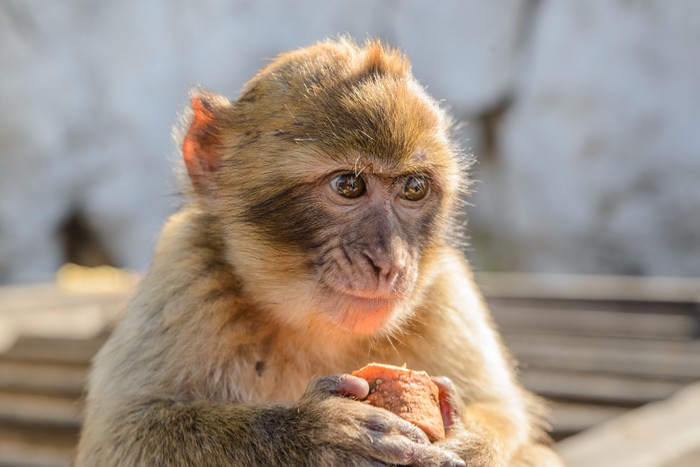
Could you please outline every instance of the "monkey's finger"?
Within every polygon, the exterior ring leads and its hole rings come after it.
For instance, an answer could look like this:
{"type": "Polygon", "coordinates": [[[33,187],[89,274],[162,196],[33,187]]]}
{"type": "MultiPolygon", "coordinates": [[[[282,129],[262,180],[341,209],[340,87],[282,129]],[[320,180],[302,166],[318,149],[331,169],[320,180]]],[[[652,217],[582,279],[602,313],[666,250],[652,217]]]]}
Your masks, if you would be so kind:
{"type": "Polygon", "coordinates": [[[427,444],[431,444],[425,432],[411,423],[397,416],[382,409],[371,408],[376,413],[366,419],[364,423],[366,429],[372,433],[380,433],[385,435],[392,434],[399,434],[407,438],[414,443],[427,444]]]}
{"type": "Polygon", "coordinates": [[[458,394],[452,381],[446,377],[433,377],[432,380],[438,386],[439,392],[439,402],[444,425],[445,429],[448,430],[455,425],[461,422],[461,417],[463,409],[463,403],[460,396],[458,394]]]}
{"type": "Polygon", "coordinates": [[[427,444],[415,443],[404,437],[399,435],[380,435],[375,437],[371,446],[372,451],[371,455],[377,460],[390,464],[408,465],[415,466],[433,466],[437,465],[447,467],[466,467],[465,462],[452,452],[433,445],[427,444]]]}
{"type": "Polygon", "coordinates": [[[369,386],[366,380],[361,378],[346,374],[334,375],[316,378],[312,380],[307,389],[307,393],[313,393],[328,396],[336,395],[354,398],[360,400],[365,399],[369,393],[369,386]]]}

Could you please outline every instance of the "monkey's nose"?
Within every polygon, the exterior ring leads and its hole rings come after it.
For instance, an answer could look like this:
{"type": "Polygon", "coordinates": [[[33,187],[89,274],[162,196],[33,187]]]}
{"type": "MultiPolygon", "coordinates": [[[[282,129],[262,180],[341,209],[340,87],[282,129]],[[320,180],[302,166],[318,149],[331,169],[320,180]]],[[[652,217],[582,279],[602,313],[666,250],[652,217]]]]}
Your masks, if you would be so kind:
{"type": "Polygon", "coordinates": [[[391,257],[382,251],[373,252],[370,250],[366,250],[362,253],[367,259],[375,274],[378,280],[378,288],[384,288],[389,289],[395,282],[400,272],[402,266],[401,262],[391,257]]]}

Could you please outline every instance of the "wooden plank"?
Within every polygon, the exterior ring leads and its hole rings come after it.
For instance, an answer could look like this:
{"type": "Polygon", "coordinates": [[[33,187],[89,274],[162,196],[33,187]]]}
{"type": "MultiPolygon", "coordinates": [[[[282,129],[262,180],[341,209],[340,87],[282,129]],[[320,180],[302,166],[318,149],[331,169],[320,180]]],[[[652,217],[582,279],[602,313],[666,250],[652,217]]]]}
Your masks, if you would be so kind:
{"type": "Polygon", "coordinates": [[[659,467],[696,467],[700,466],[700,448],[688,453],[682,453],[676,457],[672,460],[659,467]]]}
{"type": "Polygon", "coordinates": [[[139,275],[133,272],[106,266],[91,268],[66,263],[57,273],[55,282],[0,286],[0,315],[19,314],[42,309],[50,309],[57,305],[64,305],[70,308],[87,304],[93,304],[124,302],[134,292],[139,280],[139,275]]]}
{"type": "Polygon", "coordinates": [[[655,467],[677,465],[673,462],[698,452],[700,448],[700,384],[695,384],[686,388],[668,400],[648,405],[632,411],[592,429],[558,443],[556,448],[568,467],[655,467]]]}
{"type": "Polygon", "coordinates": [[[35,443],[20,443],[8,441],[0,436],[0,467],[70,467],[72,458],[72,449],[60,448],[56,448],[35,443]]]}
{"type": "Polygon", "coordinates": [[[56,338],[23,336],[18,339],[11,348],[0,354],[0,358],[15,360],[54,363],[77,364],[88,364],[107,339],[108,333],[104,332],[96,336],[84,339],[66,338],[56,338]]]}
{"type": "Polygon", "coordinates": [[[554,335],[542,333],[526,334],[505,332],[504,337],[507,345],[518,361],[525,366],[566,371],[578,371],[595,372],[637,376],[659,379],[660,378],[689,383],[700,379],[700,341],[674,341],[631,339],[616,339],[596,337],[554,335]]]}
{"type": "Polygon", "coordinates": [[[549,344],[566,346],[571,345],[582,347],[590,346],[603,350],[635,352],[642,348],[649,349],[655,352],[679,354],[688,353],[700,353],[700,340],[671,340],[658,338],[654,339],[644,339],[615,337],[583,336],[532,331],[528,332],[513,332],[503,329],[504,338],[515,341],[530,342],[534,345],[545,345],[549,344]]]}
{"type": "Polygon", "coordinates": [[[14,285],[6,285],[0,286],[0,296],[2,299],[0,302],[0,313],[21,312],[34,309],[54,306],[58,302],[65,301],[83,303],[94,303],[96,298],[94,294],[71,294],[62,289],[56,282],[48,282],[46,283],[38,283],[14,285]]]}
{"type": "Polygon", "coordinates": [[[90,339],[103,332],[114,323],[122,309],[122,304],[118,302],[108,302],[104,303],[87,303],[71,306],[60,302],[51,307],[28,310],[22,313],[0,313],[0,354],[14,345],[18,338],[22,336],[37,336],[41,337],[90,339]]]}
{"type": "Polygon", "coordinates": [[[494,296],[488,298],[488,302],[492,307],[505,309],[514,308],[518,309],[523,308],[549,310],[554,313],[558,311],[565,311],[574,313],[583,312],[610,311],[625,312],[630,316],[651,314],[656,315],[687,316],[697,318],[700,314],[699,304],[695,302],[669,302],[629,300],[624,301],[616,300],[597,300],[593,299],[575,300],[540,298],[514,298],[494,296]]]}
{"type": "Polygon", "coordinates": [[[45,426],[52,426],[73,429],[79,429],[81,422],[80,407],[75,398],[55,395],[43,395],[0,391],[0,420],[4,423],[34,424],[45,426]]]}
{"type": "Polygon", "coordinates": [[[555,401],[546,401],[551,411],[550,420],[552,426],[551,435],[556,440],[573,435],[628,412],[630,408],[626,407],[555,401]]]}
{"type": "Polygon", "coordinates": [[[42,283],[14,286],[0,286],[0,315],[18,315],[38,310],[70,309],[87,305],[118,304],[125,304],[133,290],[129,289],[108,293],[99,293],[86,291],[75,292],[65,288],[56,283],[42,283]]]}
{"type": "Polygon", "coordinates": [[[39,362],[21,362],[4,360],[0,359],[0,391],[21,392],[40,394],[46,394],[61,395],[77,399],[82,393],[88,373],[87,365],[50,364],[39,362]]]}
{"type": "Polygon", "coordinates": [[[59,271],[57,282],[52,283],[6,286],[0,287],[0,352],[8,350],[20,336],[33,336],[75,338],[90,338],[100,333],[117,319],[136,286],[137,276],[131,273],[106,267],[94,268],[83,268],[73,265],[67,265],[59,271]]]}
{"type": "Polygon", "coordinates": [[[494,305],[491,309],[496,322],[504,331],[523,332],[545,332],[555,334],[563,334],[631,338],[629,337],[664,339],[692,339],[697,332],[697,320],[696,316],[655,314],[632,314],[624,311],[598,310],[584,310],[531,308],[499,307],[494,305]]]}
{"type": "Polygon", "coordinates": [[[523,368],[520,372],[520,378],[526,388],[547,398],[568,401],[583,401],[626,406],[638,406],[649,402],[661,400],[669,397],[685,385],[681,383],[660,379],[651,379],[635,377],[628,377],[585,372],[567,372],[534,368],[523,368]]]}
{"type": "Polygon", "coordinates": [[[495,273],[480,272],[475,274],[476,280],[488,296],[524,298],[557,298],[569,300],[607,300],[622,301],[626,300],[660,302],[689,302],[700,303],[700,278],[680,278],[633,276],[577,275],[555,274],[495,273]]]}
{"type": "Polygon", "coordinates": [[[43,427],[32,425],[8,424],[0,421],[0,467],[66,467],[70,464],[74,447],[78,439],[78,431],[74,429],[43,427]]]}

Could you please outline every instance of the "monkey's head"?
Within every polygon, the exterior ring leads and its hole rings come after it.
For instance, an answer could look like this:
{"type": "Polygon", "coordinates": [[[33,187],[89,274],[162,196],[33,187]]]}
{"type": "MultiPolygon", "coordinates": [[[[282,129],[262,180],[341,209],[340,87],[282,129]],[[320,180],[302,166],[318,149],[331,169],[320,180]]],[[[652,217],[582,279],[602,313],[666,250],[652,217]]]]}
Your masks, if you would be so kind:
{"type": "Polygon", "coordinates": [[[450,122],[411,75],[408,61],[399,53],[372,41],[361,47],[347,40],[324,42],[280,56],[248,82],[237,102],[199,89],[191,93],[192,119],[182,147],[185,164],[194,189],[194,202],[211,217],[213,235],[222,236],[227,261],[242,279],[244,290],[250,298],[290,325],[321,328],[348,334],[374,335],[394,329],[410,317],[430,281],[438,249],[448,241],[458,191],[464,180],[463,168],[448,134],[450,122]]]}

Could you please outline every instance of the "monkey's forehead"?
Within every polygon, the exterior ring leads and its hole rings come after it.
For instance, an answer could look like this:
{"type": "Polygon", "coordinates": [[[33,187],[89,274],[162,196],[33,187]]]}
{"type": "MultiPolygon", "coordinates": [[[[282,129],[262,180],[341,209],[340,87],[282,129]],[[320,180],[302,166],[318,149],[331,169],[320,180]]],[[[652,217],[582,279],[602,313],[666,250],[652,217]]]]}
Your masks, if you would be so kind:
{"type": "Polygon", "coordinates": [[[412,76],[408,60],[396,50],[389,49],[372,40],[361,47],[344,38],[338,41],[327,41],[281,55],[261,71],[245,86],[243,94],[235,104],[232,122],[245,135],[253,127],[260,135],[259,143],[269,148],[277,142],[284,143],[292,142],[308,147],[313,146],[327,156],[354,154],[370,155],[388,166],[392,164],[413,165],[418,154],[428,154],[429,158],[449,156],[451,144],[447,135],[450,121],[412,76]]]}
{"type": "Polygon", "coordinates": [[[435,163],[435,159],[452,157],[452,145],[445,131],[434,114],[419,105],[398,105],[380,96],[377,100],[344,102],[342,98],[325,104],[323,110],[314,103],[306,104],[293,103],[277,110],[282,116],[271,114],[268,119],[259,113],[255,116],[264,120],[262,131],[259,138],[260,149],[280,153],[289,153],[291,147],[299,148],[303,152],[310,151],[319,159],[327,159],[342,163],[353,162],[371,163],[378,169],[383,166],[386,171],[397,170],[409,170],[415,166],[435,163]]]}

